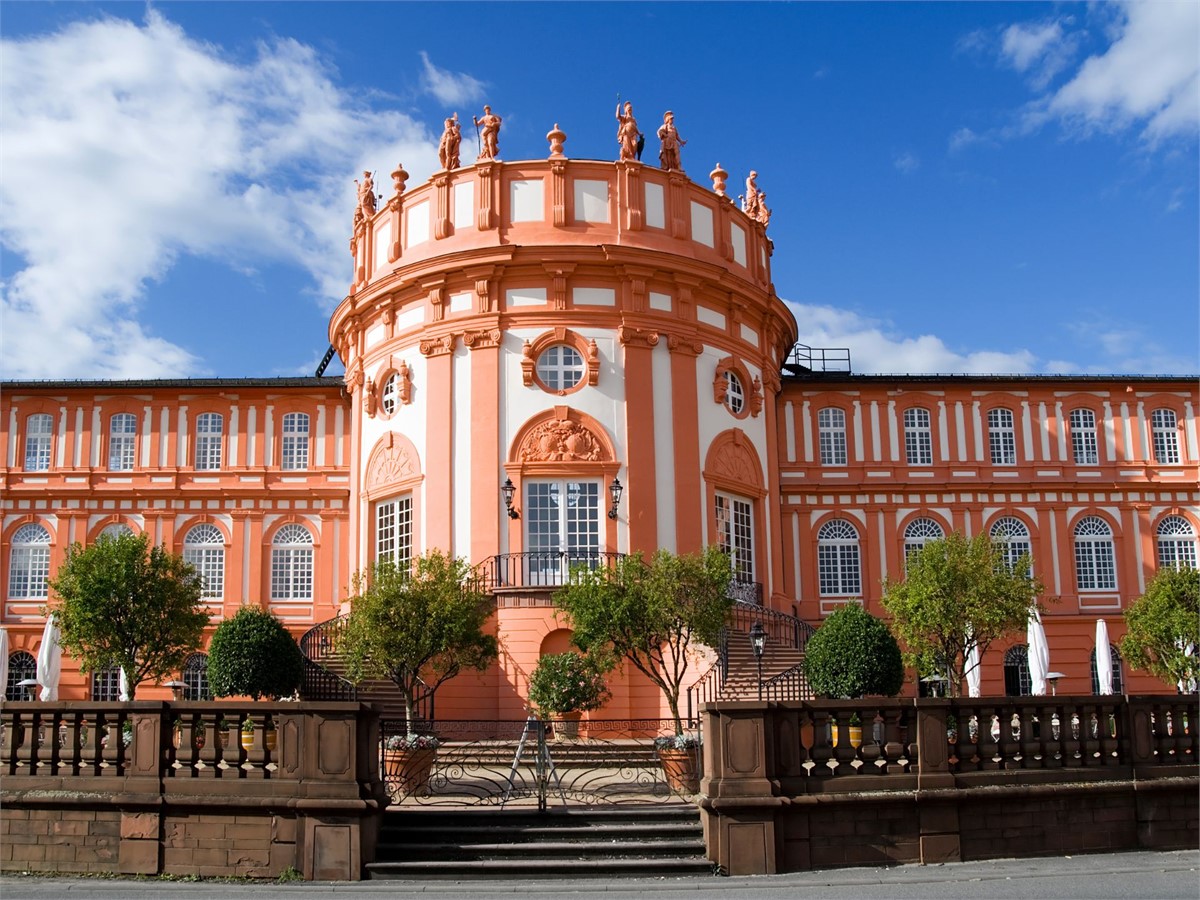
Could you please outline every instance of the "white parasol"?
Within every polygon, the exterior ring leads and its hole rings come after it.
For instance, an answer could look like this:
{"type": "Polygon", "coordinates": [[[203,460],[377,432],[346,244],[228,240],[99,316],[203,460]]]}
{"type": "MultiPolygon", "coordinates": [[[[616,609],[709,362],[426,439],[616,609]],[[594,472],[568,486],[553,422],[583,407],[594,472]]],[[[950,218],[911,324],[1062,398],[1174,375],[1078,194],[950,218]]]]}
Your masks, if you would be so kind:
{"type": "Polygon", "coordinates": [[[1096,622],[1095,646],[1095,660],[1098,688],[1098,695],[1111,695],[1113,691],[1112,657],[1106,621],[1102,617],[1096,622]]]}
{"type": "Polygon", "coordinates": [[[981,657],[978,644],[972,642],[966,658],[966,677],[969,697],[976,698],[981,696],[981,657]]]}
{"type": "Polygon", "coordinates": [[[5,629],[0,626],[0,702],[4,701],[7,690],[9,658],[9,641],[7,633],[5,629]]]}
{"type": "Polygon", "coordinates": [[[1027,648],[1028,664],[1031,682],[1031,694],[1044,696],[1047,692],[1047,676],[1049,672],[1049,656],[1046,636],[1039,612],[1035,606],[1029,617],[1027,627],[1027,648]]]}
{"type": "Polygon", "coordinates": [[[61,646],[59,642],[59,631],[53,613],[47,619],[37,657],[36,672],[36,679],[41,688],[40,697],[41,701],[56,701],[58,697],[58,688],[61,671],[61,646]]]}

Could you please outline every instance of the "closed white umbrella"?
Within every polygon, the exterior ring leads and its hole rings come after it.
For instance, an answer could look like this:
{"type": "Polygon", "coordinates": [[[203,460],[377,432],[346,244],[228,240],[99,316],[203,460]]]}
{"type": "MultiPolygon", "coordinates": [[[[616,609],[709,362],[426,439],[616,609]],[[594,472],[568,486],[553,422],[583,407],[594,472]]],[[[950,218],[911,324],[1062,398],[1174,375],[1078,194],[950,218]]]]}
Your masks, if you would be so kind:
{"type": "Polygon", "coordinates": [[[132,699],[127,676],[123,667],[119,667],[119,701],[126,702],[132,699]]]}
{"type": "Polygon", "coordinates": [[[970,647],[966,660],[966,675],[969,697],[976,698],[981,696],[981,659],[978,644],[973,642],[970,647]]]}
{"type": "Polygon", "coordinates": [[[7,633],[5,629],[0,626],[0,702],[3,702],[7,688],[8,671],[9,661],[9,641],[7,633]]]}
{"type": "Polygon", "coordinates": [[[58,697],[58,688],[61,671],[61,646],[59,642],[59,632],[53,613],[47,619],[37,657],[36,672],[36,679],[41,688],[40,697],[41,701],[56,701],[58,697]]]}
{"type": "Polygon", "coordinates": [[[1095,640],[1096,641],[1095,656],[1098,681],[1098,694],[1103,695],[1111,695],[1113,691],[1112,658],[1106,621],[1101,618],[1097,620],[1095,640]]]}
{"type": "Polygon", "coordinates": [[[1038,610],[1034,608],[1028,620],[1027,629],[1027,653],[1031,684],[1031,693],[1035,695],[1045,695],[1047,691],[1047,677],[1049,670],[1049,655],[1045,631],[1038,610]]]}

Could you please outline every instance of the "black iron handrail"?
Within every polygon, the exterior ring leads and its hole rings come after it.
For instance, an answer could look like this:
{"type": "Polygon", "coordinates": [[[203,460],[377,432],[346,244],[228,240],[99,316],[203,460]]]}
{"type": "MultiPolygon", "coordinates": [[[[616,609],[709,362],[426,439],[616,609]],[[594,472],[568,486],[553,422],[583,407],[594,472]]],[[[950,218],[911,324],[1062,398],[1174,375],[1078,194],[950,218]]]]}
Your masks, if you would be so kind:
{"type": "Polygon", "coordinates": [[[801,663],[763,681],[762,686],[763,699],[770,701],[801,701],[814,699],[814,695],[808,682],[805,672],[805,665],[801,663]]]}
{"type": "Polygon", "coordinates": [[[814,627],[789,614],[743,601],[737,601],[731,612],[729,624],[732,629],[748,633],[756,621],[761,622],[767,634],[768,640],[779,645],[793,648],[800,651],[804,650],[808,640],[814,632],[814,627]]]}
{"type": "Polygon", "coordinates": [[[589,550],[558,550],[554,551],[536,551],[495,555],[484,566],[483,578],[490,589],[528,587],[557,587],[569,583],[572,572],[582,569],[593,570],[603,568],[612,569],[625,554],[621,553],[589,550]]]}
{"type": "Polygon", "coordinates": [[[746,603],[761,607],[763,603],[763,585],[758,582],[732,580],[729,584],[727,591],[728,596],[741,603],[746,603]]]}

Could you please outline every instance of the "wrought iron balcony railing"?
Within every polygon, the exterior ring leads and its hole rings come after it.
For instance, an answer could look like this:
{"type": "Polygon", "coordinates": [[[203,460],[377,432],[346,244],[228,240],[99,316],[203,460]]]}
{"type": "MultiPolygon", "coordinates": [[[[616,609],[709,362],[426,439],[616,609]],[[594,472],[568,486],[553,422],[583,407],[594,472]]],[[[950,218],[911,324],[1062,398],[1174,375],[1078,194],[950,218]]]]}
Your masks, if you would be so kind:
{"type": "Polygon", "coordinates": [[[763,601],[763,587],[761,583],[755,582],[734,580],[728,586],[727,595],[738,602],[762,607],[763,601]]]}
{"type": "Polygon", "coordinates": [[[539,587],[557,587],[569,582],[572,572],[582,570],[611,569],[625,554],[613,552],[568,550],[553,551],[536,551],[494,556],[484,568],[490,568],[486,575],[487,586],[493,590],[508,588],[539,587]]]}

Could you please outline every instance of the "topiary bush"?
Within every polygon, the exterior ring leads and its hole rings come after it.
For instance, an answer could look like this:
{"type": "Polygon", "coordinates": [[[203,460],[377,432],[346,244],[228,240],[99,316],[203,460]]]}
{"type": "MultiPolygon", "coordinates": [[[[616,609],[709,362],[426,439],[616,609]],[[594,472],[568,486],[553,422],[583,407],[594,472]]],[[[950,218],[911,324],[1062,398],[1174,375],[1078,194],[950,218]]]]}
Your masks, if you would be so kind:
{"type": "Polygon", "coordinates": [[[812,690],[819,696],[833,698],[855,698],[870,694],[892,696],[898,693],[903,684],[904,668],[898,644],[885,623],[855,603],[848,603],[829,616],[808,641],[805,652],[805,672],[812,690]]]}
{"type": "Polygon", "coordinates": [[[601,668],[591,658],[572,651],[542,656],[532,674],[529,686],[529,702],[544,716],[552,717],[566,713],[591,711],[600,708],[610,697],[601,668]]]}
{"type": "Polygon", "coordinates": [[[303,657],[295,640],[278,619],[269,612],[253,607],[242,607],[234,617],[226,620],[217,627],[208,650],[208,678],[213,696],[247,695],[257,700],[263,697],[274,699],[291,695],[297,691],[303,678],[303,657]]]}

